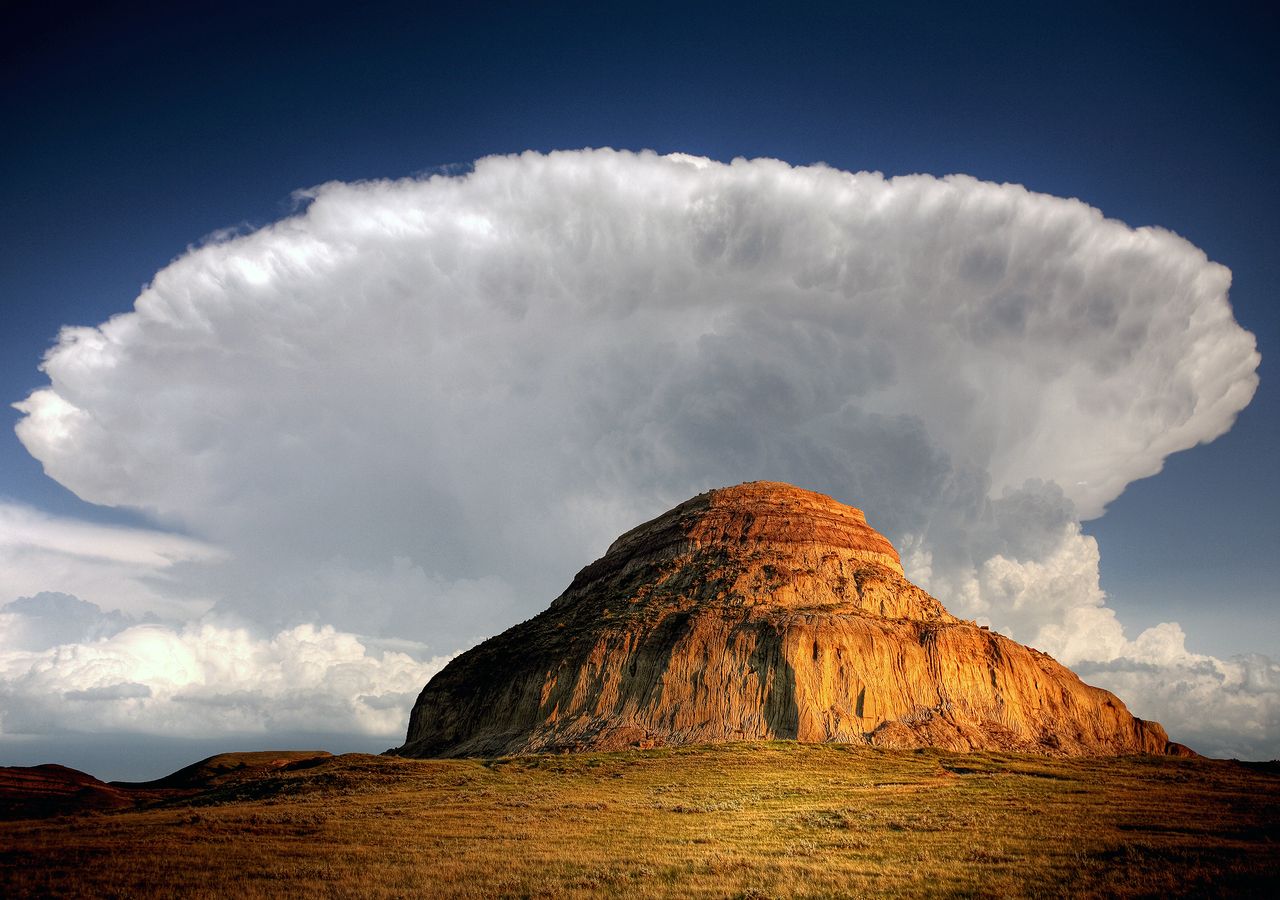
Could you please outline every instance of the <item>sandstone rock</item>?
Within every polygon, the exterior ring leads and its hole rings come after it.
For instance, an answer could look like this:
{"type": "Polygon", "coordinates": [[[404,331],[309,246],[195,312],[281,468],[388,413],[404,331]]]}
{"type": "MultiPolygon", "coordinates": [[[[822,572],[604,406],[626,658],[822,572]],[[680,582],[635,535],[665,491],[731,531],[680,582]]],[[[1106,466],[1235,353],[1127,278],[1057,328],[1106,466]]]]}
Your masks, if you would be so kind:
{"type": "Polygon", "coordinates": [[[394,752],[408,756],[488,756],[772,739],[864,743],[893,747],[935,746],[955,750],[1013,750],[1069,755],[1181,752],[1158,724],[1133,717],[1117,697],[1085,683],[1050,656],[950,615],[937,600],[907,581],[892,544],[868,525],[862,512],[818,494],[779,483],[756,482],[702,494],[619,537],[602,558],[583,569],[548,610],[457,657],[428,683],[414,705],[405,745],[394,752]]]}

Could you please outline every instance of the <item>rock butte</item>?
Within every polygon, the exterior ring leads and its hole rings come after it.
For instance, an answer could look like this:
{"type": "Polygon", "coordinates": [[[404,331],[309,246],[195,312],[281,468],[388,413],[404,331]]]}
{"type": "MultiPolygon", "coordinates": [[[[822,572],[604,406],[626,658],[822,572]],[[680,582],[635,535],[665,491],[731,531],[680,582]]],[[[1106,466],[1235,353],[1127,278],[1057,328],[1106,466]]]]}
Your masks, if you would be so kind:
{"type": "Polygon", "coordinates": [[[949,614],[937,600],[907,581],[892,543],[869,526],[862,512],[823,495],[779,483],[756,482],[704,493],[619,537],[602,558],[583,569],[545,612],[459,655],[426,685],[412,711],[406,743],[392,753],[418,757],[492,756],[539,752],[585,751],[770,739],[973,750],[1028,751],[1055,755],[1190,754],[1156,723],[1135,718],[1112,693],[1086,684],[1049,656],[949,614]]]}

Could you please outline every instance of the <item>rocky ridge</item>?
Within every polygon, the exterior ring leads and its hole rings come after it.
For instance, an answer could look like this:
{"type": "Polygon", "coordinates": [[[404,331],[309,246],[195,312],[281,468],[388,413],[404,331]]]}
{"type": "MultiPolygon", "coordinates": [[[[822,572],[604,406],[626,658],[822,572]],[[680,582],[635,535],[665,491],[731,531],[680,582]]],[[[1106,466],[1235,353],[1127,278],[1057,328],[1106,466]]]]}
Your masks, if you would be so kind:
{"type": "Polygon", "coordinates": [[[756,482],[704,493],[619,537],[602,558],[583,569],[546,611],[458,656],[426,685],[413,708],[405,745],[391,752],[414,757],[491,756],[775,739],[861,743],[890,747],[934,746],[954,750],[1013,750],[1059,755],[1190,754],[1154,723],[1135,718],[1115,695],[1085,683],[1049,656],[948,613],[939,601],[906,580],[893,544],[869,526],[862,512],[823,495],[779,483],[756,482]]]}

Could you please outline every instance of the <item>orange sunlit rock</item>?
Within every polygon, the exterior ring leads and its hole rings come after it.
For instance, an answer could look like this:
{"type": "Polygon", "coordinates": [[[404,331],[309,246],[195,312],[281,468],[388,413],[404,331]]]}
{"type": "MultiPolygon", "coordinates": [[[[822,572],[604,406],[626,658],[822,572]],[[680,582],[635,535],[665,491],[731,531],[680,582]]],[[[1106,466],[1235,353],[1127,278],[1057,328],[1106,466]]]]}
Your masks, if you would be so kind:
{"type": "Polygon", "coordinates": [[[1065,755],[1190,752],[1169,741],[1161,725],[1134,717],[1114,694],[1088,685],[1047,655],[949,614],[940,602],[906,580],[897,553],[888,540],[868,525],[862,512],[823,495],[779,483],[756,482],[704,493],[619,537],[603,557],[582,570],[546,611],[459,656],[426,685],[413,709],[405,745],[396,752],[411,756],[487,756],[774,739],[974,750],[1013,750],[1065,755]]]}

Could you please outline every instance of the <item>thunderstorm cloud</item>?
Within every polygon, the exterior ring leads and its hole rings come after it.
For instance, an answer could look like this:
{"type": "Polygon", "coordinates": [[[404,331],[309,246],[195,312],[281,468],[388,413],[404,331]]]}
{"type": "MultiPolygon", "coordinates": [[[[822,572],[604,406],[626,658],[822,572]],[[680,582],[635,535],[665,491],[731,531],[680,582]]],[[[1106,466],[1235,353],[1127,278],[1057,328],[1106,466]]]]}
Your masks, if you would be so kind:
{"type": "MultiPolygon", "coordinates": [[[[1224,661],[1190,654],[1175,622],[1126,637],[1098,584],[1099,547],[1080,528],[1135,480],[1158,472],[1168,455],[1222,435],[1256,390],[1255,338],[1235,322],[1227,297],[1231,273],[1185,240],[1160,228],[1131,228],[1082,203],[964,177],[891,177],[763,160],[721,162],[603,150],[485,158],[464,175],[323,185],[299,195],[299,213],[255,232],[194,246],[155,276],[129,311],[95,327],[67,327],[42,365],[50,383],[20,403],[19,438],[51,476],[90,502],[135,508],[192,537],[164,557],[107,562],[161,573],[141,582],[156,607],[108,599],[134,617],[197,606],[188,621],[135,625],[48,658],[15,646],[0,669],[13,697],[29,670],[70,715],[83,706],[158,716],[203,707],[191,716],[262,720],[278,697],[317,718],[337,702],[363,723],[391,717],[412,664],[425,666],[540,610],[620,532],[703,489],[760,478],[789,481],[859,506],[902,550],[907,571],[951,608],[1040,647],[1118,691],[1138,715],[1160,716],[1176,740],[1185,725],[1205,752],[1277,753],[1276,666],[1268,659],[1224,661]],[[204,644],[275,673],[261,687],[198,661],[178,680],[130,664],[163,640],[200,660],[204,644]],[[291,696],[289,659],[319,647],[353,663],[350,678],[311,674],[291,696]],[[368,649],[392,637],[421,642],[420,664],[368,649]],[[90,650],[111,658],[110,673],[89,680],[90,650]]],[[[82,587],[24,583],[24,592],[63,591],[100,603],[82,587]]]]}

